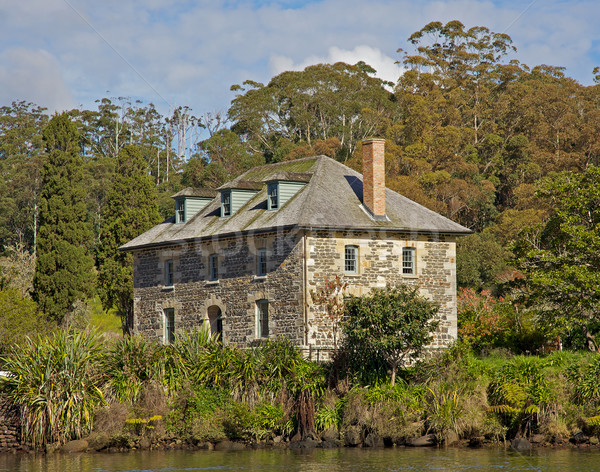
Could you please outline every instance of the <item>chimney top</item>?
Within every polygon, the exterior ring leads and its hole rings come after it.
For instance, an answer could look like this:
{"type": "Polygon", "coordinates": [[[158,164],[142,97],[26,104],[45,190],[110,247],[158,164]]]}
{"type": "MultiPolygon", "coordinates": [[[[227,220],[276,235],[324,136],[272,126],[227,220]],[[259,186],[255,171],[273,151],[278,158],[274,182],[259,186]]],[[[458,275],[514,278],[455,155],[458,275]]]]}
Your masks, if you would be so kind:
{"type": "Polygon", "coordinates": [[[362,139],[363,151],[363,204],[370,212],[375,219],[386,219],[385,186],[385,139],[377,138],[362,139]]]}

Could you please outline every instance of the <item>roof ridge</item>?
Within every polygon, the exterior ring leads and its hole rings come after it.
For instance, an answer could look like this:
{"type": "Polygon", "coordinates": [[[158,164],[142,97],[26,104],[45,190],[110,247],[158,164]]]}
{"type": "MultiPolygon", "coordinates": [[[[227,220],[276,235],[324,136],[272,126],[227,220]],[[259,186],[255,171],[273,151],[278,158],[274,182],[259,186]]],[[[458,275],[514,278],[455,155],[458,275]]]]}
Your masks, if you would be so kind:
{"type": "MultiPolygon", "coordinates": [[[[232,182],[240,179],[244,180],[246,174],[252,173],[264,168],[268,167],[270,168],[284,166],[294,162],[298,162],[311,160],[315,160],[321,157],[326,157],[328,156],[317,155],[309,156],[297,159],[286,161],[281,161],[276,163],[266,164],[261,165],[253,167],[236,177],[232,179],[228,182],[232,182]]],[[[309,170],[304,173],[311,173],[309,170]]]]}

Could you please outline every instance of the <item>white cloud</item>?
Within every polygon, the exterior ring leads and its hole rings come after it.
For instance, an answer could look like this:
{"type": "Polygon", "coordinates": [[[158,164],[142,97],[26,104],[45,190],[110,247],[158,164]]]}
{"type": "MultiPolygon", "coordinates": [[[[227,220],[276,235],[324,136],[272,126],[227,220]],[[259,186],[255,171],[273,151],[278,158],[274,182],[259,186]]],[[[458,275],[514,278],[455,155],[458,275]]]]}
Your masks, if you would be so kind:
{"type": "Polygon", "coordinates": [[[306,67],[313,64],[343,62],[350,64],[355,64],[361,60],[372,67],[377,71],[376,76],[381,79],[395,83],[403,72],[404,69],[399,65],[391,57],[387,56],[379,49],[365,45],[360,45],[351,50],[348,50],[335,46],[330,47],[326,56],[310,56],[295,64],[291,58],[283,56],[277,55],[272,56],[270,60],[270,69],[272,74],[275,75],[288,70],[302,70],[306,67]]]}
{"type": "Polygon", "coordinates": [[[546,0],[533,3],[510,0],[321,0],[304,4],[304,0],[289,0],[257,2],[253,0],[107,0],[100,2],[75,0],[0,0],[0,18],[4,19],[0,40],[0,105],[24,98],[50,106],[64,100],[63,108],[82,103],[84,107],[94,107],[94,100],[103,96],[128,96],[154,102],[166,112],[170,103],[188,105],[198,114],[217,109],[227,109],[231,97],[229,86],[250,79],[265,83],[275,74],[292,69],[301,70],[309,64],[340,61],[354,63],[361,60],[376,68],[378,77],[395,82],[403,70],[394,62],[402,57],[395,52],[397,48],[412,49],[405,39],[431,21],[461,20],[467,27],[480,25],[496,32],[509,32],[519,50],[516,58],[529,65],[544,63],[567,67],[566,73],[586,83],[591,83],[591,69],[600,63],[600,52],[595,49],[600,42],[596,20],[600,15],[600,2],[593,0],[546,0]]]}
{"type": "Polygon", "coordinates": [[[49,112],[70,108],[74,106],[71,94],[63,79],[58,61],[49,52],[42,50],[32,50],[18,47],[5,50],[0,55],[0,103],[8,104],[16,100],[26,100],[48,108],[49,112]]]}

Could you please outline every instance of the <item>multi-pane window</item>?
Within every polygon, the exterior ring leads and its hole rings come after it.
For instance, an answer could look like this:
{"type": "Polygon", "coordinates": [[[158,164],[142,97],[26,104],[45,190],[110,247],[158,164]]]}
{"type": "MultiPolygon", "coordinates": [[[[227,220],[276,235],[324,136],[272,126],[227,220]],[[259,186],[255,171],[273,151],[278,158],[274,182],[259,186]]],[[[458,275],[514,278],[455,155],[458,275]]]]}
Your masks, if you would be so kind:
{"type": "Polygon", "coordinates": [[[173,284],[173,260],[167,260],[165,263],[165,285],[168,286],[172,286],[173,284]]]}
{"type": "Polygon", "coordinates": [[[219,276],[218,269],[218,255],[213,253],[210,257],[209,262],[209,280],[214,281],[218,280],[219,276]]]}
{"type": "Polygon", "coordinates": [[[257,252],[257,275],[260,276],[265,276],[267,273],[267,250],[263,248],[264,249],[258,249],[257,252]]]}
{"type": "Polygon", "coordinates": [[[409,247],[404,247],[402,251],[402,273],[405,275],[416,275],[415,264],[416,260],[415,259],[415,248],[409,247]]]}
{"type": "Polygon", "coordinates": [[[221,194],[221,205],[222,215],[223,217],[230,216],[231,214],[231,191],[222,191],[221,194]]]}
{"type": "Polygon", "coordinates": [[[268,209],[270,210],[279,208],[278,207],[279,200],[278,195],[278,184],[276,183],[272,183],[268,185],[268,209]]]}
{"type": "Polygon", "coordinates": [[[175,340],[175,325],[174,308],[168,308],[164,310],[164,344],[172,344],[175,340]]]}
{"type": "Polygon", "coordinates": [[[182,200],[176,200],[176,223],[184,223],[185,221],[185,202],[182,200]]]}
{"type": "Polygon", "coordinates": [[[257,308],[257,333],[259,338],[267,338],[269,334],[268,300],[260,300],[256,302],[257,308]]]}
{"type": "Polygon", "coordinates": [[[345,245],[345,254],[344,269],[345,273],[349,273],[354,274],[358,273],[358,247],[353,245],[345,245]]]}

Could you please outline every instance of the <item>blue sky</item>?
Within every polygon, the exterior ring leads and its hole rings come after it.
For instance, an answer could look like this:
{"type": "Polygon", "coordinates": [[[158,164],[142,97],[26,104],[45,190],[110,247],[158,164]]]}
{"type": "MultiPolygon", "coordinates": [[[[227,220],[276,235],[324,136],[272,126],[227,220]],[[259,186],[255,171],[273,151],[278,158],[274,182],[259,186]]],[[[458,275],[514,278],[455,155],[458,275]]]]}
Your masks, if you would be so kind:
{"type": "Polygon", "coordinates": [[[8,105],[14,100],[27,100],[46,107],[51,111],[76,107],[95,108],[94,100],[104,97],[126,97],[146,103],[152,102],[166,115],[170,108],[186,104],[197,115],[226,111],[233,96],[229,88],[248,79],[266,83],[274,75],[285,70],[302,68],[313,63],[343,61],[353,63],[362,60],[373,66],[383,79],[396,81],[402,70],[394,62],[400,58],[396,50],[410,48],[405,39],[431,21],[461,20],[467,27],[478,25],[509,34],[518,50],[516,58],[528,65],[548,64],[565,67],[567,74],[586,86],[592,84],[592,70],[600,61],[600,3],[596,0],[495,0],[281,0],[275,1],[233,0],[0,0],[0,105],[8,105]]]}

